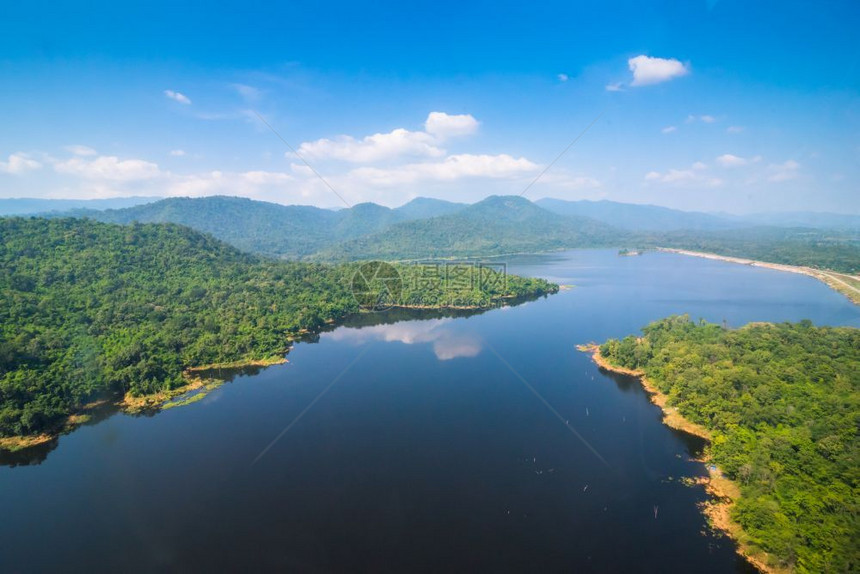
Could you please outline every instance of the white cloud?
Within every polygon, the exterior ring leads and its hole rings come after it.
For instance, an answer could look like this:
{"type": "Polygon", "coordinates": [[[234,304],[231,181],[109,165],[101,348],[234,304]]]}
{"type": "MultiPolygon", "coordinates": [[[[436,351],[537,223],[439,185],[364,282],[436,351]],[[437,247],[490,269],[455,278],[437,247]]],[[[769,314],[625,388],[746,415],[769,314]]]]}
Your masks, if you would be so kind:
{"type": "Polygon", "coordinates": [[[309,159],[334,159],[359,163],[372,162],[389,159],[401,156],[421,156],[438,157],[444,155],[444,150],[436,146],[436,139],[430,134],[423,132],[413,132],[402,128],[398,128],[388,133],[379,133],[357,140],[350,136],[339,136],[336,140],[323,138],[313,142],[306,142],[301,144],[298,149],[299,155],[309,159]]]}
{"type": "Polygon", "coordinates": [[[767,179],[771,182],[781,182],[791,180],[797,178],[799,174],[800,164],[793,160],[788,160],[781,164],[772,164],[767,167],[770,174],[767,179]]]}
{"type": "Polygon", "coordinates": [[[182,104],[188,105],[192,103],[190,99],[185,95],[179,92],[174,91],[168,89],[163,92],[165,95],[167,97],[182,104]]]}
{"type": "Polygon", "coordinates": [[[185,151],[181,149],[174,149],[169,152],[171,156],[178,157],[182,157],[186,155],[187,155],[185,151]]]}
{"type": "Polygon", "coordinates": [[[120,160],[117,156],[100,156],[90,160],[76,157],[63,161],[59,161],[54,164],[54,168],[57,172],[81,177],[93,180],[120,181],[132,181],[147,180],[159,177],[162,173],[157,164],[143,160],[135,159],[120,160]]]}
{"type": "Polygon", "coordinates": [[[633,74],[633,80],[630,85],[635,87],[660,83],[679,77],[686,76],[689,72],[688,66],[675,59],[666,59],[641,55],[628,59],[628,65],[630,70],[633,74]]]}
{"type": "Polygon", "coordinates": [[[41,168],[42,164],[37,161],[32,159],[26,154],[19,152],[9,155],[7,161],[0,161],[0,173],[5,173],[15,175],[23,174],[23,173],[41,168]]]}
{"type": "Polygon", "coordinates": [[[464,178],[490,178],[495,179],[512,178],[536,171],[539,166],[523,157],[515,158],[507,154],[489,155],[460,154],[449,156],[438,162],[414,163],[387,169],[365,167],[352,170],[348,176],[373,185],[402,185],[424,180],[443,181],[452,181],[464,178]]]}
{"type": "MultiPolygon", "coordinates": [[[[378,133],[359,140],[345,134],[333,139],[323,138],[315,141],[302,143],[298,149],[299,155],[310,159],[333,159],[356,163],[371,163],[404,156],[421,157],[440,157],[445,155],[445,150],[438,145],[448,138],[473,134],[478,129],[479,123],[472,115],[450,115],[443,112],[431,112],[425,122],[425,131],[412,131],[402,128],[398,128],[387,133],[378,133]]],[[[288,152],[287,157],[292,157],[288,152]]]]}
{"type": "Polygon", "coordinates": [[[605,90],[608,91],[614,92],[623,91],[623,84],[620,82],[613,82],[615,83],[610,83],[605,86],[605,90]]]}
{"type": "Polygon", "coordinates": [[[716,158],[717,163],[724,167],[739,167],[747,165],[750,161],[746,159],[732,154],[724,154],[716,158]]]}
{"type": "Polygon", "coordinates": [[[727,133],[735,134],[744,132],[745,131],[745,127],[741,126],[730,126],[726,129],[727,133]]]}
{"type": "Polygon", "coordinates": [[[97,155],[97,151],[90,147],[83,145],[68,145],[64,149],[75,155],[80,156],[90,156],[97,155]]]}
{"type": "Polygon", "coordinates": [[[557,75],[557,78],[562,82],[566,82],[569,80],[569,76],[568,75],[564,73],[561,73],[557,75]]]}
{"type": "Polygon", "coordinates": [[[707,173],[707,165],[701,162],[696,162],[688,169],[670,169],[663,173],[656,171],[650,171],[644,176],[645,181],[650,182],[678,186],[703,187],[717,187],[723,184],[722,180],[707,173]]]}
{"type": "Polygon", "coordinates": [[[711,115],[706,115],[708,114],[698,116],[690,114],[686,117],[685,123],[693,123],[697,121],[701,121],[701,122],[710,124],[711,123],[715,123],[717,120],[717,118],[711,115]]]}
{"type": "Polygon", "coordinates": [[[675,126],[669,126],[662,128],[661,133],[666,134],[672,133],[677,131],[677,127],[675,126]]]}
{"type": "Polygon", "coordinates": [[[450,115],[443,112],[431,112],[428,116],[425,122],[425,131],[440,139],[445,139],[452,137],[470,135],[477,131],[479,123],[474,117],[468,114],[456,115],[450,115]]]}

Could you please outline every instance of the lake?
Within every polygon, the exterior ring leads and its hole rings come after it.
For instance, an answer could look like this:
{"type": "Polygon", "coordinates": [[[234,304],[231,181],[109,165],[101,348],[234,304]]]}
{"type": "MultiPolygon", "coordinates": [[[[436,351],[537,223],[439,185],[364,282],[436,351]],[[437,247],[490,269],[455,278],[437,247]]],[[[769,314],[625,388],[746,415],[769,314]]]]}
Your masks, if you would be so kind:
{"type": "Polygon", "coordinates": [[[553,255],[507,257],[508,272],[543,277],[574,288],[521,305],[470,315],[392,311],[358,319],[293,348],[285,365],[228,373],[230,381],[197,403],[148,416],[114,415],[60,438],[53,450],[27,458],[8,458],[0,469],[0,572],[111,571],[136,572],[259,570],[302,572],[750,572],[729,539],[709,531],[697,505],[707,498],[701,486],[685,486],[680,479],[705,475],[703,465],[691,459],[702,447],[701,441],[668,428],[635,379],[602,374],[574,345],[634,333],[648,322],[678,312],[736,327],[751,321],[794,321],[809,318],[816,324],[860,326],[860,308],[811,277],[666,253],[621,258],[610,250],[577,250],[553,255]]]}

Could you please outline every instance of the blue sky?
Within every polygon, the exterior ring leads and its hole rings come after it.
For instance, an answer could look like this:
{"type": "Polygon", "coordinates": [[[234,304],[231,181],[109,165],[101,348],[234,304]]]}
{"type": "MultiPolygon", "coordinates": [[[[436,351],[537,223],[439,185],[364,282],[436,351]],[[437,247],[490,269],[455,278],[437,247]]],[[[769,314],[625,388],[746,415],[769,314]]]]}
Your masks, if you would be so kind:
{"type": "Polygon", "coordinates": [[[0,197],[107,197],[129,195],[240,195],[277,202],[337,206],[343,203],[302,161],[302,157],[350,204],[368,200],[396,206],[418,195],[471,202],[490,194],[520,194],[589,123],[594,126],[527,191],[528,198],[607,199],[710,211],[746,212],[802,209],[860,214],[860,44],[856,37],[860,8],[857,2],[744,2],[713,1],[546,3],[506,2],[316,3],[218,3],[148,2],[136,8],[113,2],[3,3],[0,15],[0,197]],[[258,119],[258,113],[298,152],[299,158],[258,119]]]}

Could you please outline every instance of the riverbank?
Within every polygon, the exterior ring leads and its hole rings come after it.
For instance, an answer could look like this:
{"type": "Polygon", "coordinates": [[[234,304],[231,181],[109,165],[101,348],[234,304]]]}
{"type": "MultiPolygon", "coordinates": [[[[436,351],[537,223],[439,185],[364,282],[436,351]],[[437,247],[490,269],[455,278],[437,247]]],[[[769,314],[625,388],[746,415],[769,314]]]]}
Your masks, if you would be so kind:
{"type": "Polygon", "coordinates": [[[176,388],[140,396],[133,396],[127,393],[117,399],[104,399],[84,405],[78,412],[71,414],[49,431],[36,435],[0,437],[0,450],[13,452],[45,444],[63,435],[71,432],[91,420],[92,415],[98,410],[109,408],[128,414],[133,414],[187,404],[204,398],[207,393],[221,385],[224,381],[209,377],[201,377],[200,373],[220,369],[254,367],[265,367],[285,363],[289,360],[284,356],[289,350],[288,348],[283,355],[262,359],[212,364],[189,368],[182,374],[186,384],[176,388]],[[171,404],[167,403],[183,394],[199,391],[190,401],[171,404]]]}
{"type": "MultiPolygon", "coordinates": [[[[747,537],[741,526],[731,518],[732,508],[740,497],[740,489],[738,485],[723,474],[719,468],[713,463],[705,450],[699,461],[705,464],[709,476],[695,482],[703,486],[712,499],[703,505],[702,510],[712,527],[723,532],[736,542],[738,552],[751,564],[765,574],[791,574],[790,570],[771,566],[768,554],[750,545],[747,537]]],[[[705,428],[684,418],[677,409],[668,405],[668,396],[661,392],[645,375],[643,371],[615,366],[602,356],[599,345],[593,344],[576,345],[577,350],[590,354],[592,359],[599,368],[606,371],[636,377],[648,394],[651,402],[660,408],[663,414],[663,423],[670,427],[710,441],[713,435],[705,428]]]]}
{"type": "MultiPolygon", "coordinates": [[[[182,374],[185,384],[175,388],[139,396],[125,395],[106,398],[86,405],[51,427],[36,435],[0,437],[0,451],[14,452],[46,444],[90,421],[97,410],[108,410],[130,414],[149,412],[186,405],[201,400],[211,391],[224,383],[216,377],[200,375],[207,372],[223,369],[232,369],[248,367],[266,367],[287,362],[286,356],[294,342],[305,337],[342,324],[350,315],[325,321],[325,325],[312,331],[302,329],[286,340],[287,346],[280,352],[266,358],[203,365],[188,368],[182,374]]],[[[559,287],[550,283],[547,290],[523,296],[509,295],[496,297],[490,305],[394,305],[392,309],[426,310],[475,311],[491,309],[558,292],[559,287]]]]}
{"type": "Polygon", "coordinates": [[[687,250],[670,248],[656,248],[659,251],[728,262],[806,275],[821,281],[836,291],[844,295],[854,303],[860,305],[860,277],[852,275],[807,267],[773,263],[755,260],[687,250]]]}

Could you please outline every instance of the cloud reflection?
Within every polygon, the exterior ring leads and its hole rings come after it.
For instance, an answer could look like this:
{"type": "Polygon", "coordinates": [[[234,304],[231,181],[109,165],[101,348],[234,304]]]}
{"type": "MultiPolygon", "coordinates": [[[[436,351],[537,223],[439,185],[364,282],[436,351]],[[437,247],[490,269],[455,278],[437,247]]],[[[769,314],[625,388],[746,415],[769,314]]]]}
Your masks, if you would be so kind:
{"type": "Polygon", "coordinates": [[[327,335],[334,340],[355,343],[362,343],[370,341],[397,342],[409,345],[416,344],[431,344],[436,357],[441,361],[462,357],[474,357],[482,351],[481,339],[476,335],[469,333],[457,333],[450,325],[452,318],[417,321],[408,321],[392,324],[385,324],[359,328],[342,327],[327,335]]]}

